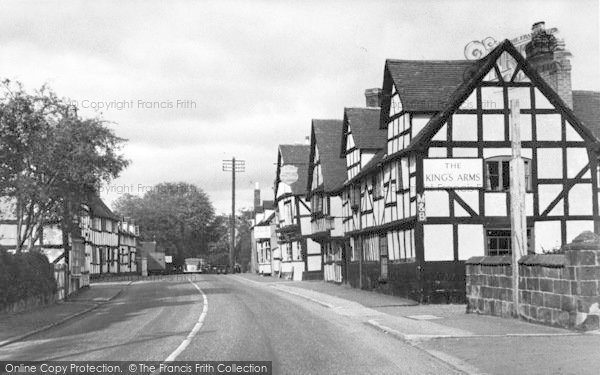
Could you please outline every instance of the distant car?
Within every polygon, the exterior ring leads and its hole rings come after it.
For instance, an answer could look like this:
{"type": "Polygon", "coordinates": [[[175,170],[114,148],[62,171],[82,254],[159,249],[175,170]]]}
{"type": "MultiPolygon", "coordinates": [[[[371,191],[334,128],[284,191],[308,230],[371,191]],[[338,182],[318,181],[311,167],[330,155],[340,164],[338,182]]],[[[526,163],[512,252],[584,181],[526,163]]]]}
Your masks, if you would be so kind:
{"type": "Polygon", "coordinates": [[[205,269],[205,263],[204,259],[200,258],[186,258],[184,262],[183,271],[185,273],[201,273],[206,270],[205,269]]]}

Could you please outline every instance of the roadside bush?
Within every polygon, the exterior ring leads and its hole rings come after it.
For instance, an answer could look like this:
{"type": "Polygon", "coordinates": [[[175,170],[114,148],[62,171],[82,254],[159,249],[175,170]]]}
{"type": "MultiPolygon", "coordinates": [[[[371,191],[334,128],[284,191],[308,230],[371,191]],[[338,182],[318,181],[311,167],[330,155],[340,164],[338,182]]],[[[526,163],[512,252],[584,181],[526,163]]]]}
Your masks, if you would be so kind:
{"type": "Polygon", "coordinates": [[[27,252],[13,255],[4,250],[0,250],[0,306],[4,306],[33,297],[50,295],[56,292],[57,288],[56,282],[54,278],[54,266],[50,264],[47,258],[44,254],[37,252],[27,252]]]}

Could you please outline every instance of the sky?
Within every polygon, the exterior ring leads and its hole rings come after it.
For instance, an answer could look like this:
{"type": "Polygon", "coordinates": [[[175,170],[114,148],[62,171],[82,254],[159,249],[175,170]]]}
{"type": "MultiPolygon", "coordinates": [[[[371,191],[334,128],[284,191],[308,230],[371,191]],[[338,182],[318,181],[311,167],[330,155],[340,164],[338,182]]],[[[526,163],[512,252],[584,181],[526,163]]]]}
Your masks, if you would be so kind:
{"type": "Polygon", "coordinates": [[[529,33],[534,22],[545,21],[547,28],[556,27],[572,54],[572,88],[600,91],[599,0],[487,1],[429,1],[425,0],[381,1],[94,1],[0,1],[0,77],[21,81],[30,91],[47,83],[57,94],[78,105],[80,116],[103,118],[117,135],[128,140],[122,151],[132,164],[101,190],[101,197],[110,205],[123,193],[141,195],[160,182],[186,181],[201,187],[210,197],[218,214],[231,212],[231,174],[222,171],[222,161],[234,157],[245,161],[246,171],[237,175],[237,208],[252,208],[254,184],[259,183],[263,199],[272,200],[278,144],[306,143],[312,119],[342,119],[344,107],[365,106],[364,89],[382,86],[384,59],[464,59],[464,47],[471,41],[492,37],[499,41],[529,33]]]}

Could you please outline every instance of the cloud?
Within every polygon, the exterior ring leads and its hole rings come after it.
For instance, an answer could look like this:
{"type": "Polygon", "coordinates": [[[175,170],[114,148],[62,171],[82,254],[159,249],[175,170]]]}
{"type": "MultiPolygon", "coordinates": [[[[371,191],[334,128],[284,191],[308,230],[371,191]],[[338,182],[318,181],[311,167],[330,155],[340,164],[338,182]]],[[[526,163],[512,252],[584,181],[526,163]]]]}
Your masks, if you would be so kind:
{"type": "Polygon", "coordinates": [[[220,160],[234,156],[247,160],[247,172],[240,176],[241,201],[252,202],[251,186],[255,181],[268,188],[274,179],[277,144],[301,141],[309,134],[311,118],[342,118],[343,107],[364,105],[363,89],[381,86],[385,58],[422,59],[463,59],[463,47],[471,40],[492,36],[499,40],[527,33],[534,21],[546,20],[548,26],[559,28],[573,55],[573,88],[599,90],[598,5],[596,1],[579,1],[575,7],[568,1],[466,1],[333,1],[329,2],[263,1],[104,1],[89,3],[74,1],[4,1],[0,21],[0,76],[20,79],[31,89],[47,82],[61,95],[81,103],[115,103],[111,109],[95,110],[91,104],[79,111],[86,116],[103,116],[119,136],[129,139],[129,144],[124,150],[133,163],[114,184],[140,183],[152,185],[164,181],[187,181],[196,183],[214,197],[220,211],[228,211],[229,176],[220,170],[220,160]],[[170,108],[146,108],[148,103],[172,103],[170,108]],[[116,109],[116,103],[132,102],[131,108],[116,109]],[[194,102],[193,108],[178,106],[178,101],[194,102]]]}

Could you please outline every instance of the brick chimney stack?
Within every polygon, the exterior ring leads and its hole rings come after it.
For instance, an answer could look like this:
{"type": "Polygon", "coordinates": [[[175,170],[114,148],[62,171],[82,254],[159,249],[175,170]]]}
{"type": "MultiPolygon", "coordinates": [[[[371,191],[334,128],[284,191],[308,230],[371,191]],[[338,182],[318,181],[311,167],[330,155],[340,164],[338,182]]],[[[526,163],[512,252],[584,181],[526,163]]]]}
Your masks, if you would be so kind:
{"type": "Polygon", "coordinates": [[[255,210],[261,206],[261,201],[260,192],[259,183],[257,183],[255,184],[254,195],[254,208],[255,210]]]}
{"type": "Polygon", "coordinates": [[[527,59],[542,77],[571,109],[573,106],[571,80],[571,66],[570,59],[573,55],[565,49],[565,43],[546,31],[544,22],[538,22],[532,25],[532,32],[531,41],[526,45],[525,50],[527,59]]]}
{"type": "Polygon", "coordinates": [[[379,88],[373,88],[365,90],[366,104],[367,107],[379,107],[381,106],[382,96],[382,90],[379,88]]]}

